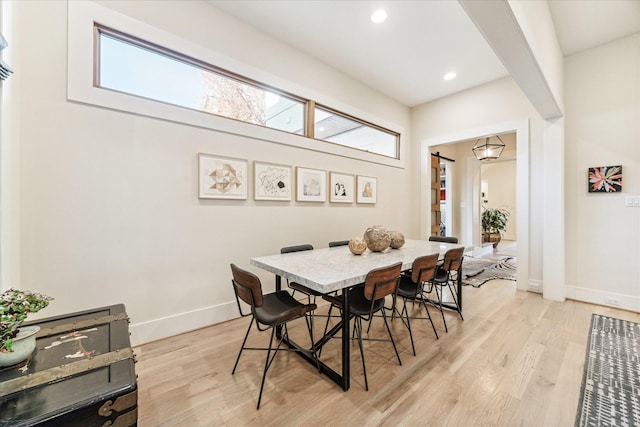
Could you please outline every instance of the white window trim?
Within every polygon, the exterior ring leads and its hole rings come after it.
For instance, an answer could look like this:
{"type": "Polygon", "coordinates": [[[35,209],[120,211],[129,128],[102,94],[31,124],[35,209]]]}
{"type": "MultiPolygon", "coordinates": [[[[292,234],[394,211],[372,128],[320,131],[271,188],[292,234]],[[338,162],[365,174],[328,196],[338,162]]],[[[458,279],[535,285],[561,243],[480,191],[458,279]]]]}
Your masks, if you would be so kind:
{"type": "Polygon", "coordinates": [[[214,130],[222,132],[360,160],[405,169],[405,129],[333,100],[320,96],[308,96],[311,91],[235,60],[196,43],[178,37],[170,33],[89,1],[68,2],[68,45],[67,96],[68,100],[116,110],[214,130]],[[399,160],[289,133],[246,123],[135,96],[99,88],[93,86],[94,54],[93,50],[95,22],[154,43],[286,91],[330,106],[335,109],[389,129],[400,134],[399,160]]]}

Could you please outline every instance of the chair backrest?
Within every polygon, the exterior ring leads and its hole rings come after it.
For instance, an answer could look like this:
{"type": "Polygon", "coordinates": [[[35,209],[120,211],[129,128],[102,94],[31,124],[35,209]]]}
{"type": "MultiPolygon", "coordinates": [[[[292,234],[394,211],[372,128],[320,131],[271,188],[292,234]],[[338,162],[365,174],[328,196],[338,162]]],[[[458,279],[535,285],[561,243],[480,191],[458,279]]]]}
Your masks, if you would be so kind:
{"type": "Polygon", "coordinates": [[[371,301],[378,300],[396,292],[401,271],[402,263],[398,261],[398,263],[385,267],[377,268],[370,271],[365,278],[365,285],[364,294],[367,299],[371,301]]]}
{"type": "Polygon", "coordinates": [[[415,283],[422,283],[430,281],[434,278],[436,272],[439,255],[438,253],[430,255],[424,256],[416,258],[413,263],[412,268],[412,273],[411,280],[415,283]]]}
{"type": "Polygon", "coordinates": [[[457,237],[449,236],[443,236],[431,235],[428,240],[431,241],[450,243],[458,244],[458,239],[457,237]]]}
{"type": "Polygon", "coordinates": [[[457,270],[461,267],[464,251],[464,247],[458,247],[460,248],[449,249],[446,253],[443,261],[442,268],[447,271],[453,271],[457,270]]]}
{"type": "Polygon", "coordinates": [[[232,283],[237,297],[253,308],[256,307],[261,307],[263,303],[263,297],[260,279],[252,273],[238,267],[232,263],[231,267],[233,278],[232,283]]]}
{"type": "Polygon", "coordinates": [[[302,245],[290,246],[281,248],[281,254],[296,252],[309,250],[313,250],[315,248],[310,244],[300,244],[302,245]]]}
{"type": "Polygon", "coordinates": [[[345,240],[341,241],[335,241],[329,242],[328,246],[330,247],[345,246],[349,244],[349,240],[345,240]]]}

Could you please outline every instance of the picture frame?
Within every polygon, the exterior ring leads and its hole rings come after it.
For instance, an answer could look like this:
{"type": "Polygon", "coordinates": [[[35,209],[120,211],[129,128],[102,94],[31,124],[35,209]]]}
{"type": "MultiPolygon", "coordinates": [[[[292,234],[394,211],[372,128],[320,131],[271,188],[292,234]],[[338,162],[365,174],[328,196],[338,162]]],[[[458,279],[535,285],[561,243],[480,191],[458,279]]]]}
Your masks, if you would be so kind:
{"type": "Polygon", "coordinates": [[[354,183],[354,175],[334,172],[330,172],[329,187],[329,198],[330,202],[341,203],[353,203],[355,190],[354,183]]]}
{"type": "Polygon", "coordinates": [[[326,192],[327,180],[326,171],[301,167],[297,167],[296,172],[296,201],[321,202],[326,202],[326,192]]]}
{"type": "Polygon", "coordinates": [[[292,197],[292,166],[264,162],[258,161],[254,161],[254,200],[273,201],[290,201],[292,197]]]}
{"type": "Polygon", "coordinates": [[[198,197],[201,199],[231,199],[246,200],[248,192],[248,174],[247,176],[248,162],[246,159],[241,159],[202,153],[198,153],[198,173],[199,189],[198,197]]]}
{"type": "Polygon", "coordinates": [[[592,193],[603,192],[605,193],[622,192],[622,165],[611,166],[588,167],[588,192],[592,193]]]}
{"type": "Polygon", "coordinates": [[[357,203],[366,204],[375,204],[377,201],[377,178],[373,177],[357,175],[357,203]]]}

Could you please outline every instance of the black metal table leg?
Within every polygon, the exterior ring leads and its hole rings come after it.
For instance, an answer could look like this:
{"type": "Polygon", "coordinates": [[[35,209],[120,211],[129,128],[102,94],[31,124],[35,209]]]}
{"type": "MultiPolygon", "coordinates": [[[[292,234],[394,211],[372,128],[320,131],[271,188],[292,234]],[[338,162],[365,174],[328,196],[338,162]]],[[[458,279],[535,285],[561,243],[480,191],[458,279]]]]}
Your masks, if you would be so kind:
{"type": "Polygon", "coordinates": [[[346,391],[350,389],[350,349],[349,312],[348,289],[342,289],[342,305],[343,303],[342,317],[343,328],[342,335],[342,368],[343,390],[346,391]]]}
{"type": "MultiPolygon", "coordinates": [[[[276,291],[278,291],[282,290],[282,280],[281,276],[277,275],[275,275],[275,287],[276,291]]],[[[278,339],[282,339],[282,329],[283,329],[282,325],[278,325],[277,327],[276,325],[276,335],[278,339]]]]}
{"type": "MultiPolygon", "coordinates": [[[[346,310],[342,310],[342,325],[338,325],[330,331],[316,343],[315,349],[316,351],[341,329],[343,334],[342,343],[342,375],[339,374],[321,361],[318,361],[321,372],[326,375],[333,381],[342,387],[345,392],[350,388],[350,362],[349,351],[350,347],[349,332],[349,314],[346,310]]],[[[289,348],[303,350],[305,349],[289,338],[283,341],[289,348]]],[[[299,355],[308,362],[316,366],[316,360],[305,352],[298,352],[299,355]]],[[[276,291],[282,290],[282,280],[281,276],[275,275],[275,282],[276,291]]],[[[344,307],[347,307],[348,301],[348,290],[343,288],[343,301],[344,307]]],[[[280,340],[282,337],[282,326],[276,326],[276,335],[280,340]]]]}
{"type": "Polygon", "coordinates": [[[462,311],[462,268],[458,268],[457,275],[457,293],[459,310],[462,311]]]}

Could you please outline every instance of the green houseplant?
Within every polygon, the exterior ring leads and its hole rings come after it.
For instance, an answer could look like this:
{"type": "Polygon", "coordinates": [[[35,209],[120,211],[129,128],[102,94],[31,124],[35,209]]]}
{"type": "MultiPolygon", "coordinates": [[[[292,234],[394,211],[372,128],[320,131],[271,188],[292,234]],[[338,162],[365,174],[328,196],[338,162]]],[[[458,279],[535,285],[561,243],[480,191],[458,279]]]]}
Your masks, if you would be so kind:
{"type": "Polygon", "coordinates": [[[489,242],[493,243],[493,247],[496,248],[501,239],[501,233],[506,229],[509,213],[507,210],[498,208],[494,209],[489,208],[485,208],[482,214],[481,220],[482,224],[483,242],[489,242]]]}
{"type": "Polygon", "coordinates": [[[13,352],[14,344],[20,328],[24,323],[27,317],[31,313],[35,313],[46,307],[53,298],[39,293],[26,290],[9,289],[0,296],[0,353],[9,353],[13,352]]]}

